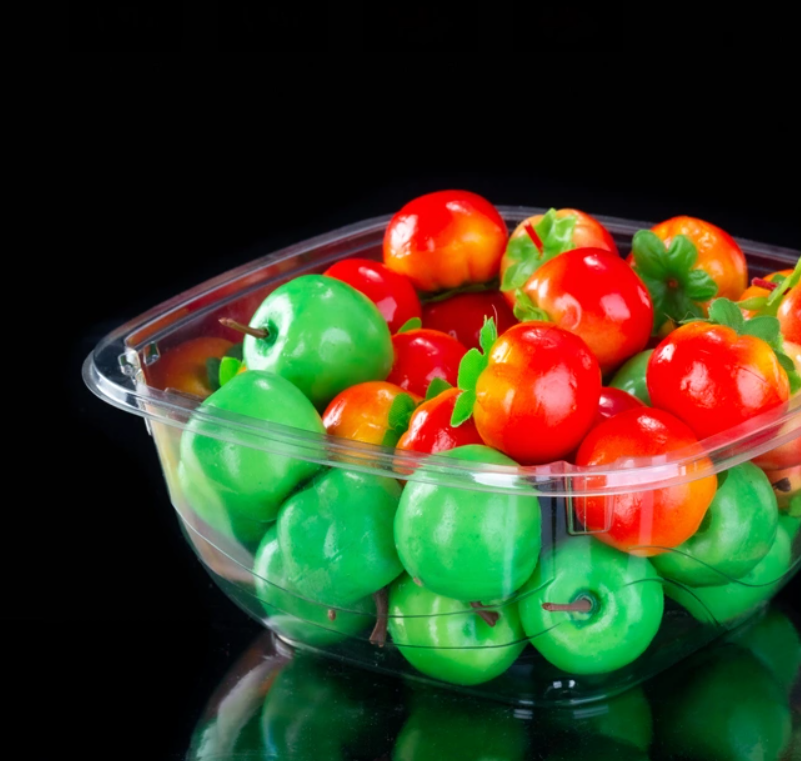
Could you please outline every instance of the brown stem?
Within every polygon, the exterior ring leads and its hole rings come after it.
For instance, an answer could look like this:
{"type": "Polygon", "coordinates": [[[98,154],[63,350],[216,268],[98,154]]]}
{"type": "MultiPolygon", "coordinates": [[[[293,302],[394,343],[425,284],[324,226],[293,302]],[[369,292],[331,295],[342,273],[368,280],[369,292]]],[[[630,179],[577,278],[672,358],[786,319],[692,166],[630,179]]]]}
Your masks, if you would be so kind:
{"type": "Polygon", "coordinates": [[[253,328],[228,318],[220,318],[219,322],[224,326],[239,332],[249,335],[253,337],[262,339],[268,337],[269,333],[267,330],[259,328],[253,328]]]}
{"type": "Polygon", "coordinates": [[[414,576],[413,581],[417,586],[418,586],[422,587],[423,585],[422,581],[419,578],[415,577],[414,576]]]}
{"type": "Polygon", "coordinates": [[[752,279],[752,285],[758,287],[771,291],[775,290],[778,286],[778,284],[757,277],[752,279]]]}
{"type": "Polygon", "coordinates": [[[333,609],[328,609],[327,613],[327,617],[329,621],[334,622],[336,619],[336,611],[333,609]]]}
{"type": "Polygon", "coordinates": [[[545,602],[541,605],[543,609],[550,612],[577,612],[586,613],[591,611],[593,607],[593,604],[591,600],[586,598],[581,598],[569,604],[558,604],[545,602]]]}
{"type": "Polygon", "coordinates": [[[499,618],[499,615],[497,611],[488,610],[484,608],[480,602],[471,602],[470,605],[481,619],[491,627],[495,626],[499,618]]]}
{"type": "Polygon", "coordinates": [[[534,244],[539,254],[541,254],[543,250],[543,244],[539,236],[533,226],[527,221],[524,225],[524,229],[534,244]]]}
{"type": "Polygon", "coordinates": [[[789,493],[792,489],[792,484],[789,477],[785,477],[774,483],[771,485],[774,489],[783,493],[789,493]]]}
{"type": "Polygon", "coordinates": [[[386,643],[387,633],[388,597],[386,587],[372,594],[376,605],[377,618],[375,626],[370,636],[370,643],[379,647],[383,647],[386,643]]]}

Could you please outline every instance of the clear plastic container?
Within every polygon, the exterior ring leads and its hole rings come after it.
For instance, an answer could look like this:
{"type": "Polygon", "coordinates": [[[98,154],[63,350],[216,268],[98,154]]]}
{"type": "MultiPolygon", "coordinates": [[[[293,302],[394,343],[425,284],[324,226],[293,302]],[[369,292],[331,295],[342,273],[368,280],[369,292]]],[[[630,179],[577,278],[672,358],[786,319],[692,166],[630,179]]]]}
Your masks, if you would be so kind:
{"type": "MultiPolygon", "coordinates": [[[[165,354],[187,340],[204,336],[237,339],[218,322],[225,316],[245,323],[268,293],[299,274],[320,273],[338,259],[355,256],[379,259],[387,217],[356,224],[277,252],[215,278],[147,312],[106,337],[85,361],[85,383],[107,403],[143,417],[157,448],[170,496],[186,537],[213,578],[237,604],[292,645],[320,650],[352,663],[432,681],[434,673],[463,690],[521,704],[576,703],[608,697],[667,668],[741,622],[766,603],[795,572],[801,555],[800,522],[783,510],[768,559],[754,571],[732,577],[729,566],[699,569],[709,587],[698,588],[663,576],[640,557],[619,553],[610,562],[607,548],[581,526],[580,514],[586,498],[602,499],[608,519],[615,499],[635,492],[643,502],[642,523],[649,521],[648,504],[657,490],[680,487],[705,478],[729,479],[734,469],[781,446],[792,455],[785,497],[794,496],[801,464],[792,453],[801,452],[801,397],[702,443],[701,448],[648,459],[630,459],[599,468],[583,468],[564,462],[528,467],[495,466],[403,452],[306,431],[200,405],[200,398],[159,387],[156,369],[165,354]],[[502,600],[447,601],[433,612],[408,615],[378,612],[372,596],[350,602],[304,598],[295,587],[275,583],[274,566],[255,567],[256,550],[271,525],[241,517],[231,505],[250,495],[222,495],[218,488],[191,480],[180,467],[184,435],[225,441],[224,457],[255,458],[269,470],[277,466],[303,470],[293,494],[335,469],[379,483],[403,486],[427,484],[459,505],[484,494],[477,509],[509,510],[516,520],[540,527],[529,557],[520,554],[512,529],[497,550],[496,570],[510,591],[502,600]],[[475,648],[416,645],[422,629],[446,627],[478,633],[475,648]],[[532,631],[531,615],[525,633],[517,621],[522,606],[567,605],[583,599],[591,610],[545,610],[540,631],[532,631]],[[576,668],[557,668],[559,641],[568,642],[576,668]],[[628,664],[603,655],[610,641],[629,650],[628,664]],[[377,617],[387,617],[391,635],[383,645],[373,633],[377,617]],[[533,580],[520,589],[520,574],[536,568],[533,580]],[[501,616],[494,628],[485,623],[486,609],[501,616]],[[645,618],[656,622],[650,631],[641,624],[645,618]]],[[[799,252],[739,240],[753,277],[795,265],[799,252]]],[[[635,231],[651,225],[600,217],[624,255],[635,231]]],[[[540,209],[502,206],[499,210],[511,228],[540,209]]]]}

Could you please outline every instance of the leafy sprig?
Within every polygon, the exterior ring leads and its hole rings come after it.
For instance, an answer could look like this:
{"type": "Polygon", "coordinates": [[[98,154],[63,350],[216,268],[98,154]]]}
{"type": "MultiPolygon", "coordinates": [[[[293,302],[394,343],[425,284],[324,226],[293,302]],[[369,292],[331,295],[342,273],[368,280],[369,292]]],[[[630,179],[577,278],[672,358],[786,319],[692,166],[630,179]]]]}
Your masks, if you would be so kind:
{"type": "Polygon", "coordinates": [[[209,385],[212,391],[216,391],[238,373],[243,363],[243,344],[239,343],[231,346],[221,358],[211,357],[206,360],[206,369],[209,385]]]}
{"type": "Polygon", "coordinates": [[[458,375],[458,387],[462,392],[457,398],[451,418],[451,425],[458,428],[472,416],[476,398],[476,385],[479,377],[488,365],[490,352],[498,337],[496,324],[493,317],[486,317],[479,335],[479,341],[481,349],[473,348],[467,352],[460,363],[458,375]]]}
{"type": "Polygon", "coordinates": [[[527,235],[519,235],[510,239],[506,251],[506,256],[512,263],[505,269],[500,289],[506,291],[515,290],[523,287],[535,271],[547,261],[568,250],[575,248],[573,237],[576,220],[572,215],[557,218],[554,208],[548,210],[537,224],[526,228],[527,235]]]}
{"type": "Polygon", "coordinates": [[[388,412],[388,429],[383,438],[382,443],[383,446],[395,447],[401,437],[408,429],[411,416],[418,405],[408,393],[401,393],[396,396],[393,401],[388,412]]]}
{"type": "Polygon", "coordinates": [[[654,309],[654,321],[653,330],[655,334],[669,319],[676,323],[695,318],[704,318],[704,313],[701,304],[715,297],[718,292],[717,284],[708,273],[700,269],[693,269],[697,261],[697,249],[690,239],[683,235],[675,235],[669,247],[651,230],[640,230],[633,236],[632,253],[634,260],[634,268],[650,293],[654,309]]]}
{"type": "Polygon", "coordinates": [[[741,308],[755,313],[755,316],[776,316],[783,299],[793,288],[801,282],[801,259],[800,257],[789,277],[779,274],[774,275],[771,283],[774,287],[768,295],[750,298],[737,303],[741,308]]]}
{"type": "Polygon", "coordinates": [[[413,317],[408,320],[398,329],[397,334],[400,334],[408,332],[412,330],[420,329],[422,326],[422,320],[418,317],[413,317]]]}
{"type": "Polygon", "coordinates": [[[430,383],[426,392],[425,401],[429,401],[445,391],[452,388],[452,385],[442,378],[435,377],[430,383]]]}
{"type": "Polygon", "coordinates": [[[550,317],[545,311],[536,306],[529,296],[521,289],[517,289],[515,293],[515,304],[513,310],[515,317],[522,322],[535,320],[544,321],[550,321],[550,317]]]}

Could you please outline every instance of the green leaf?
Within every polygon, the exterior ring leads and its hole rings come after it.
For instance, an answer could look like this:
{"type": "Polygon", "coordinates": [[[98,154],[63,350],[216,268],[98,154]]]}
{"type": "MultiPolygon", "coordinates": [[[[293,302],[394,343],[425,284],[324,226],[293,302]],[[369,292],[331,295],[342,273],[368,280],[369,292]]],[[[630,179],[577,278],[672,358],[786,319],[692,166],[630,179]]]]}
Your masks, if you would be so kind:
{"type": "Polygon", "coordinates": [[[485,356],[489,354],[498,337],[496,324],[494,317],[489,317],[485,316],[483,325],[479,335],[479,343],[485,356]]]}
{"type": "Polygon", "coordinates": [[[573,240],[576,219],[572,214],[557,219],[555,210],[551,209],[535,227],[535,229],[543,244],[544,261],[575,247],[573,240]]]}
{"type": "Polygon", "coordinates": [[[671,318],[675,323],[680,324],[706,318],[703,309],[694,301],[687,296],[683,291],[667,288],[666,293],[666,310],[671,318]]]}
{"type": "Polygon", "coordinates": [[[801,389],[801,377],[796,368],[792,359],[781,351],[777,351],[776,355],[781,365],[786,372],[790,383],[791,396],[795,394],[801,389]]]}
{"type": "Polygon", "coordinates": [[[460,364],[458,374],[458,387],[465,391],[474,389],[479,376],[487,366],[488,360],[478,349],[472,347],[464,356],[460,364]]]}
{"type": "Polygon", "coordinates": [[[435,377],[428,386],[425,397],[425,401],[427,401],[434,398],[445,391],[452,388],[451,384],[439,377],[435,377]]]}
{"type": "Polygon", "coordinates": [[[226,352],[224,356],[229,357],[235,358],[241,362],[243,361],[243,343],[242,342],[232,345],[226,352]]]}
{"type": "Polygon", "coordinates": [[[532,257],[516,262],[507,268],[504,273],[500,290],[507,291],[520,288],[526,284],[532,275],[538,268],[541,262],[539,258],[532,257]]]}
{"type": "Polygon", "coordinates": [[[451,426],[457,427],[465,422],[472,416],[474,406],[476,399],[476,395],[473,389],[468,391],[463,391],[458,397],[454,406],[451,421],[451,426]]]}
{"type": "Polygon", "coordinates": [[[222,386],[234,377],[239,371],[242,365],[242,361],[230,356],[225,356],[220,360],[219,373],[219,384],[222,386]]]}
{"type": "Polygon", "coordinates": [[[396,447],[402,435],[402,433],[392,429],[388,429],[385,433],[381,443],[382,446],[394,448],[396,447]]]}
{"type": "Polygon", "coordinates": [[[669,270],[677,275],[677,276],[689,272],[697,260],[697,249],[690,239],[683,235],[679,234],[674,237],[666,253],[665,259],[669,270]]]}
{"type": "Polygon", "coordinates": [[[221,363],[220,359],[215,357],[211,357],[206,360],[206,368],[209,386],[214,391],[218,390],[220,387],[219,375],[221,363]]]}
{"type": "Polygon", "coordinates": [[[636,269],[645,277],[662,280],[667,276],[666,258],[667,254],[664,243],[656,234],[649,230],[640,230],[633,235],[632,246],[632,253],[636,269]]]}
{"type": "Polygon", "coordinates": [[[718,285],[710,275],[703,270],[699,269],[689,271],[686,276],[684,281],[685,291],[689,298],[697,302],[704,302],[708,301],[716,296],[718,292],[718,285]]]}
{"type": "Polygon", "coordinates": [[[390,428],[402,434],[408,427],[410,418],[417,405],[413,399],[409,394],[404,393],[397,395],[393,401],[388,413],[388,424],[390,428]]]}
{"type": "Polygon", "coordinates": [[[576,218],[571,215],[560,218],[556,218],[556,210],[552,208],[544,214],[541,220],[533,227],[542,244],[540,251],[527,231],[510,239],[507,245],[506,257],[514,263],[507,268],[502,279],[501,290],[508,291],[523,287],[533,274],[542,264],[564,252],[575,247],[573,240],[576,218]]]}
{"type": "Polygon", "coordinates": [[[480,333],[479,340],[482,350],[472,348],[463,357],[460,364],[458,374],[458,386],[463,392],[457,398],[452,417],[452,426],[458,426],[471,416],[476,397],[475,388],[479,377],[489,363],[488,354],[497,339],[497,331],[494,318],[486,318],[480,333]]]}
{"type": "Polygon", "coordinates": [[[738,305],[726,298],[720,298],[714,300],[710,306],[709,311],[710,320],[720,325],[726,326],[735,330],[738,334],[741,333],[745,322],[744,317],[738,305]]]}
{"type": "Polygon", "coordinates": [[[768,307],[777,306],[784,296],[788,292],[797,284],[801,281],[801,257],[800,257],[792,273],[788,277],[784,279],[780,286],[775,289],[768,297],[768,307]]]}
{"type": "Polygon", "coordinates": [[[418,329],[422,327],[422,320],[418,317],[413,317],[408,320],[398,329],[397,334],[401,334],[413,330],[418,329]]]}
{"type": "Polygon", "coordinates": [[[778,287],[783,285],[787,279],[788,276],[786,276],[780,273],[776,273],[772,278],[771,282],[775,283],[778,287]]]}
{"type": "Polygon", "coordinates": [[[528,295],[518,288],[515,294],[515,304],[513,310],[514,316],[522,322],[531,321],[550,321],[550,318],[546,312],[535,305],[528,295]]]}
{"type": "Polygon", "coordinates": [[[767,304],[767,297],[753,297],[737,303],[741,310],[758,311],[764,308],[767,304]]]}
{"type": "Polygon", "coordinates": [[[532,258],[539,259],[539,253],[534,243],[527,234],[523,234],[509,239],[506,250],[506,255],[509,260],[516,262],[525,261],[532,258]]]}
{"type": "Polygon", "coordinates": [[[556,220],[556,209],[552,207],[544,214],[539,222],[533,227],[544,244],[544,239],[550,235],[556,220]]]}
{"type": "Polygon", "coordinates": [[[784,370],[789,373],[795,370],[795,365],[792,359],[787,355],[782,352],[782,353],[777,354],[778,361],[784,370]]]}
{"type": "Polygon", "coordinates": [[[649,292],[654,310],[654,314],[653,333],[656,334],[661,326],[671,317],[668,313],[667,298],[668,287],[664,281],[660,279],[650,277],[635,269],[636,274],[638,275],[649,292]]]}
{"type": "Polygon", "coordinates": [[[746,321],[739,332],[743,335],[747,335],[762,339],[773,348],[781,351],[783,347],[780,340],[780,323],[776,317],[766,316],[758,316],[746,321]]]}

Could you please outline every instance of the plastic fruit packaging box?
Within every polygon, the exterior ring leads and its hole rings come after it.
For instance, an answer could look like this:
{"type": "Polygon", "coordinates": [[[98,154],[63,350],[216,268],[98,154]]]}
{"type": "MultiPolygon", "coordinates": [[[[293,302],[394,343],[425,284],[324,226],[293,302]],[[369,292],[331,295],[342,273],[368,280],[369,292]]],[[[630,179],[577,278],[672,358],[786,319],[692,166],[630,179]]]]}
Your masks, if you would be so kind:
{"type": "MultiPolygon", "coordinates": [[[[83,365],[90,390],[112,405],[143,417],[158,452],[169,494],[184,535],[214,580],[237,605],[293,646],[323,652],[344,661],[522,705],[577,703],[607,698],[672,666],[759,611],[797,570],[801,547],[801,394],[744,419],[719,422],[726,413],[713,398],[692,422],[711,434],[695,436],[666,409],[671,398],[649,374],[648,387],[667,401],[652,409],[635,400],[624,414],[639,425],[601,435],[585,421],[582,447],[551,462],[537,461],[537,452],[570,441],[572,420],[566,418],[551,430],[524,425],[539,402],[510,415],[510,400],[527,381],[514,375],[511,308],[497,304],[466,355],[470,320],[457,317],[451,339],[461,352],[428,330],[400,325],[420,313],[413,295],[390,315],[366,285],[357,300],[330,284],[337,262],[382,261],[388,225],[398,225],[388,217],[367,220],[274,253],[217,277],[139,316],[102,340],[83,365]],[[420,436],[412,416],[439,396],[451,423],[448,451],[404,449],[403,437],[420,436]],[[432,356],[460,390],[430,383],[432,356]],[[477,405],[491,380],[495,396],[470,418],[463,401],[477,405]],[[386,413],[378,430],[370,406],[381,402],[386,413]],[[371,403],[357,404],[355,388],[370,394],[371,403]],[[626,429],[643,440],[627,450],[626,429]],[[220,388],[203,400],[208,377],[220,388]],[[669,439],[679,442],[667,451],[653,443],[669,439]],[[377,303],[390,326],[376,324],[377,303]],[[243,339],[237,330],[262,324],[243,339]]],[[[514,311],[537,346],[528,361],[547,363],[539,390],[561,405],[577,405],[601,383],[648,399],[644,376],[652,356],[629,350],[623,367],[604,341],[591,346],[567,331],[553,332],[541,309],[565,323],[558,298],[525,287],[539,302],[517,290],[514,311]],[[584,364],[571,376],[558,374],[562,362],[584,364]]],[[[453,295],[443,272],[416,270],[414,286],[443,295],[423,305],[423,325],[448,321],[446,299],[470,300],[480,288],[453,295]]],[[[738,239],[752,277],[795,268],[798,252],[738,239]]],[[[527,221],[544,210],[500,206],[508,269],[519,265],[520,228],[542,243],[527,221]]],[[[599,217],[608,248],[625,257],[643,223],[599,217]]],[[[650,340],[668,364],[683,356],[665,329],[650,340]]],[[[537,276],[513,269],[502,282],[537,276]]],[[[734,380],[740,385],[759,382],[743,372],[734,380]]]]}

